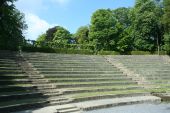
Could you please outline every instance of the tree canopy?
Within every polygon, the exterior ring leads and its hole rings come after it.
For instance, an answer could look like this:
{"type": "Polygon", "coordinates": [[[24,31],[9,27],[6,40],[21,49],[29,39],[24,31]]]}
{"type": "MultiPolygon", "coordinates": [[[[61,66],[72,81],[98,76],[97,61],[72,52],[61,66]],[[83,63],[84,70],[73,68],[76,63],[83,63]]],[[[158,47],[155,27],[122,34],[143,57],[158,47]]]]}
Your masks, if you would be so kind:
{"type": "Polygon", "coordinates": [[[99,9],[94,12],[91,17],[90,26],[80,26],[75,34],[70,34],[70,32],[62,27],[58,26],[49,29],[46,33],[46,41],[51,42],[57,47],[57,45],[64,45],[69,44],[69,40],[74,38],[77,44],[80,44],[84,46],[89,45],[93,46],[93,50],[97,52],[102,50],[111,51],[118,51],[124,53],[135,50],[140,51],[149,51],[151,52],[159,50],[163,50],[170,51],[170,22],[169,18],[170,14],[170,0],[164,0],[162,3],[162,0],[136,0],[134,7],[129,8],[121,7],[113,10],[109,9],[99,9]]]}
{"type": "Polygon", "coordinates": [[[15,49],[24,42],[23,29],[24,31],[27,27],[24,20],[24,16],[20,11],[16,9],[14,3],[17,0],[1,0],[0,3],[0,34],[0,49],[15,49]]]}

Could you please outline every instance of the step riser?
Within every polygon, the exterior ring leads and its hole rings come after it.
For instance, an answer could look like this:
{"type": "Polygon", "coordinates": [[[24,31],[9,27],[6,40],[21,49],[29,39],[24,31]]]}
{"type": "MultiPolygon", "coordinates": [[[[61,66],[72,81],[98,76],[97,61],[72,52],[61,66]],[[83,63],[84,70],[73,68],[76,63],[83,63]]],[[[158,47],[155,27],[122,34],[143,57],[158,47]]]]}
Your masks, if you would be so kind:
{"type": "Polygon", "coordinates": [[[73,100],[72,102],[76,102],[87,101],[100,99],[104,99],[115,98],[128,97],[142,96],[150,96],[150,93],[135,93],[131,94],[122,94],[114,95],[110,95],[96,96],[92,97],[78,98],[73,100]]]}

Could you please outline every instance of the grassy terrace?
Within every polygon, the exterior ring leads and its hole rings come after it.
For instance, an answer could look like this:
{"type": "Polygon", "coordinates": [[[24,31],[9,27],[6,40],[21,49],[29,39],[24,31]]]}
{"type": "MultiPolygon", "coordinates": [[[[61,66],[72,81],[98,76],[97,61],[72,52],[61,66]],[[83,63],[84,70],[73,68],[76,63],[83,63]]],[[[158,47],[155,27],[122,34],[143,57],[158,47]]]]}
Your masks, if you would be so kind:
{"type": "Polygon", "coordinates": [[[17,63],[16,59],[16,54],[12,53],[14,54],[0,55],[0,108],[8,106],[23,106],[31,104],[31,106],[38,105],[47,105],[49,102],[48,98],[55,97],[56,101],[51,101],[57,104],[58,103],[66,103],[70,102],[69,97],[74,102],[90,100],[106,98],[112,98],[134,96],[148,95],[152,92],[170,92],[169,71],[170,64],[163,61],[163,59],[158,58],[155,56],[147,56],[143,57],[139,56],[111,56],[112,60],[116,60],[121,63],[130,70],[131,70],[141,75],[141,77],[145,77],[153,88],[146,89],[142,86],[138,85],[136,81],[134,81],[121,71],[106,60],[103,56],[81,55],[49,54],[51,53],[23,53],[25,59],[32,64],[34,69],[40,72],[40,76],[36,75],[32,75],[32,78],[22,71],[17,63]],[[59,98],[64,101],[58,101],[58,97],[59,98]],[[30,80],[35,79],[34,83],[30,80]],[[43,78],[40,77],[43,75],[43,78]],[[43,91],[44,97],[42,94],[43,91]]]}
{"type": "Polygon", "coordinates": [[[135,72],[136,73],[140,74],[141,78],[143,76],[148,81],[152,84],[159,88],[161,91],[161,87],[163,91],[169,91],[170,87],[170,72],[169,67],[170,69],[170,63],[165,60],[164,60],[162,56],[152,55],[147,55],[143,56],[137,55],[138,56],[132,55],[130,56],[126,55],[128,56],[112,56],[112,60],[116,60],[121,63],[128,69],[135,72]]]}
{"type": "Polygon", "coordinates": [[[100,96],[107,97],[109,95],[120,95],[118,94],[130,95],[137,94],[135,95],[148,93],[149,91],[144,89],[140,86],[138,86],[136,82],[129,78],[122,72],[117,68],[108,63],[103,56],[78,55],[65,55],[59,54],[37,53],[25,53],[24,55],[27,60],[32,63],[32,65],[52,83],[56,85],[56,87],[62,91],[64,96],[73,98],[74,99],[83,98],[88,100],[89,97],[95,97],[93,98],[100,96]]]}
{"type": "Polygon", "coordinates": [[[2,110],[5,110],[3,109],[10,110],[10,107],[16,107],[12,110],[22,109],[25,106],[30,105],[30,106],[34,104],[35,103],[41,102],[45,100],[41,93],[37,92],[37,91],[29,79],[19,66],[17,62],[17,53],[15,52],[4,52],[6,53],[1,52],[0,57],[0,112],[5,112],[3,113],[7,112],[2,110]]]}

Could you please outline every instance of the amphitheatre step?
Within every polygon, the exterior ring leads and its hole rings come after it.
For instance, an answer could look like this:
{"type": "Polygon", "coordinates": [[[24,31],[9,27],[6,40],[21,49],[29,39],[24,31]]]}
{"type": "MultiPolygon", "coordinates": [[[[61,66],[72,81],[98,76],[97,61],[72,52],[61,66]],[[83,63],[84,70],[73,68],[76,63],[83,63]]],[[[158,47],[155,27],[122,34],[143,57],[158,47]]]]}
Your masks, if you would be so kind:
{"type": "Polygon", "coordinates": [[[117,88],[111,87],[107,86],[109,87],[101,88],[103,87],[93,88],[89,87],[88,89],[80,88],[82,89],[78,88],[80,89],[76,88],[78,89],[72,89],[68,90],[70,89],[64,90],[63,91],[63,95],[66,94],[64,95],[71,94],[83,93],[90,92],[99,92],[104,91],[102,92],[113,91],[130,90],[135,90],[144,89],[141,87],[136,87],[138,86],[134,87],[122,87],[118,88],[117,86],[117,88]]]}
{"type": "Polygon", "coordinates": [[[138,96],[134,97],[130,97],[114,98],[107,99],[97,100],[90,101],[75,103],[74,105],[78,106],[78,107],[83,109],[84,110],[88,110],[99,109],[103,108],[116,106],[123,105],[135,104],[138,103],[149,102],[153,103],[154,102],[161,102],[161,99],[159,97],[153,96],[138,96]]]}
{"type": "Polygon", "coordinates": [[[76,83],[70,83],[60,84],[56,83],[56,87],[59,88],[74,87],[83,87],[98,86],[107,86],[105,85],[110,86],[115,85],[116,86],[120,85],[120,86],[124,85],[128,85],[131,84],[132,85],[137,83],[135,82],[94,82],[88,83],[90,82],[86,83],[84,83],[78,82],[80,83],[74,82],[76,83]]]}
{"type": "Polygon", "coordinates": [[[102,77],[108,77],[113,78],[111,77],[118,78],[127,78],[127,76],[122,74],[123,73],[119,74],[90,74],[86,73],[88,74],[44,74],[46,78],[82,78],[80,77],[92,78],[97,77],[95,78],[102,77]]]}
{"type": "Polygon", "coordinates": [[[122,79],[115,79],[114,77],[110,78],[112,77],[108,78],[110,77],[106,78],[102,78],[98,77],[99,78],[94,79],[96,78],[85,78],[73,79],[67,78],[68,79],[63,79],[55,78],[57,79],[52,78],[54,79],[49,79],[49,81],[54,82],[60,83],[63,82],[90,82],[95,81],[93,82],[98,81],[129,81],[132,79],[124,79],[126,78],[122,79]]]}
{"type": "Polygon", "coordinates": [[[16,84],[20,83],[18,84],[30,84],[32,82],[30,80],[26,79],[14,79],[8,80],[10,79],[6,80],[2,79],[4,80],[0,80],[0,85],[4,85],[3,86],[5,85],[16,84]]]}
{"type": "Polygon", "coordinates": [[[36,87],[31,85],[27,86],[23,86],[26,84],[23,85],[22,83],[20,86],[18,85],[4,86],[0,86],[0,93],[7,92],[12,92],[10,93],[17,91],[30,91],[36,88],[36,87]]]}
{"type": "Polygon", "coordinates": [[[41,71],[41,73],[46,74],[120,74],[123,72],[117,71],[41,71]]]}
{"type": "Polygon", "coordinates": [[[61,105],[68,104],[72,102],[73,101],[69,100],[65,99],[67,100],[62,100],[58,101],[54,100],[55,101],[50,100],[50,105],[61,105]]]}
{"type": "Polygon", "coordinates": [[[99,92],[94,93],[90,93],[86,95],[77,94],[73,95],[69,95],[71,96],[72,99],[73,97],[73,103],[78,102],[93,100],[105,99],[114,98],[130,97],[145,96],[150,96],[150,93],[149,93],[145,91],[138,91],[138,92],[134,90],[133,92],[129,92],[129,91],[125,93],[126,92],[121,92],[117,93],[113,92],[114,93],[108,92],[104,92],[104,94],[103,94],[99,92]]]}
{"type": "Polygon", "coordinates": [[[48,78],[49,81],[54,82],[84,82],[87,81],[85,82],[90,81],[88,82],[93,81],[129,81],[132,79],[128,78],[119,78],[109,77],[105,77],[91,78],[85,78],[81,77],[83,78],[68,78],[64,79],[58,78],[50,78],[52,79],[48,78]]]}
{"type": "Polygon", "coordinates": [[[78,112],[80,111],[80,109],[76,107],[72,108],[69,109],[67,108],[68,109],[58,110],[59,113],[65,113],[78,112]]]}
{"type": "Polygon", "coordinates": [[[4,80],[4,79],[8,80],[15,79],[25,79],[29,77],[23,74],[8,74],[10,75],[6,74],[4,74],[0,76],[0,80],[4,80]]]}
{"type": "Polygon", "coordinates": [[[78,71],[114,71],[112,70],[117,71],[119,70],[115,68],[100,68],[102,69],[94,67],[88,68],[90,67],[86,68],[60,68],[56,67],[58,68],[36,68],[37,70],[41,72],[42,71],[75,71],[73,70],[78,71]]]}
{"type": "Polygon", "coordinates": [[[30,93],[21,93],[17,94],[5,95],[0,95],[0,100],[1,102],[5,101],[9,101],[13,100],[22,99],[31,98],[38,97],[42,96],[42,93],[38,92],[34,92],[30,93]]]}
{"type": "Polygon", "coordinates": [[[3,113],[8,113],[18,111],[30,109],[41,107],[48,105],[49,105],[49,101],[45,100],[47,99],[41,98],[33,98],[35,99],[31,99],[17,100],[18,101],[14,100],[16,101],[5,102],[1,103],[0,101],[0,111],[3,113]]]}

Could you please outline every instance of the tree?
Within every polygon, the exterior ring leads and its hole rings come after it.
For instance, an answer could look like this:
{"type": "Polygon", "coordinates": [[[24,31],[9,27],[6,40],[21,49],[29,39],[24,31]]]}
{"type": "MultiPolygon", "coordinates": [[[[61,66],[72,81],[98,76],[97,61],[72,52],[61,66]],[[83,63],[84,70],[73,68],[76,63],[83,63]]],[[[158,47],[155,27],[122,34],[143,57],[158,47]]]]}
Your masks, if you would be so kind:
{"type": "Polygon", "coordinates": [[[163,4],[164,6],[163,5],[164,9],[163,22],[165,30],[164,39],[164,43],[165,43],[164,47],[167,52],[170,53],[170,18],[169,20],[170,16],[170,0],[164,0],[163,4]]]}
{"type": "Polygon", "coordinates": [[[89,32],[90,41],[93,42],[96,51],[104,49],[105,50],[113,50],[115,47],[116,41],[115,43],[117,36],[116,21],[115,17],[113,17],[112,11],[109,9],[105,10],[107,9],[101,9],[97,10],[97,11],[93,13],[91,20],[90,33],[89,32]]]}
{"type": "Polygon", "coordinates": [[[131,8],[127,8],[121,7],[123,8],[120,8],[113,10],[113,15],[117,20],[117,24],[119,24],[119,27],[117,28],[118,30],[118,40],[116,46],[117,50],[121,52],[131,51],[133,47],[133,40],[131,36],[131,25],[132,21],[131,16],[131,8]]]}
{"type": "Polygon", "coordinates": [[[71,35],[69,31],[62,27],[58,26],[56,32],[54,33],[54,37],[52,41],[53,44],[57,47],[65,47],[65,44],[66,46],[71,38],[71,35]]]}
{"type": "Polygon", "coordinates": [[[54,34],[57,30],[59,26],[54,26],[56,27],[49,28],[46,32],[46,41],[52,41],[54,37],[54,34]]]}
{"type": "Polygon", "coordinates": [[[46,34],[43,34],[39,35],[39,36],[36,41],[36,46],[42,47],[47,45],[46,40],[46,34]]]}
{"type": "Polygon", "coordinates": [[[160,42],[158,45],[158,40],[160,40],[160,38],[157,32],[157,31],[161,30],[160,24],[158,20],[160,20],[160,16],[161,17],[158,12],[157,7],[154,1],[150,0],[137,0],[134,8],[135,12],[135,18],[133,22],[133,26],[134,32],[133,30],[134,42],[135,48],[138,50],[149,51],[153,51],[155,50],[157,45],[159,46],[160,42]]]}
{"type": "Polygon", "coordinates": [[[17,0],[1,0],[0,3],[0,34],[0,49],[16,49],[20,44],[21,46],[24,40],[23,31],[23,29],[24,31],[27,27],[24,20],[24,16],[20,11],[15,8],[14,4],[13,3],[17,0]]]}
{"type": "Polygon", "coordinates": [[[87,26],[82,26],[79,28],[78,29],[75,35],[76,39],[79,44],[82,44],[89,41],[89,27],[87,26]]]}

